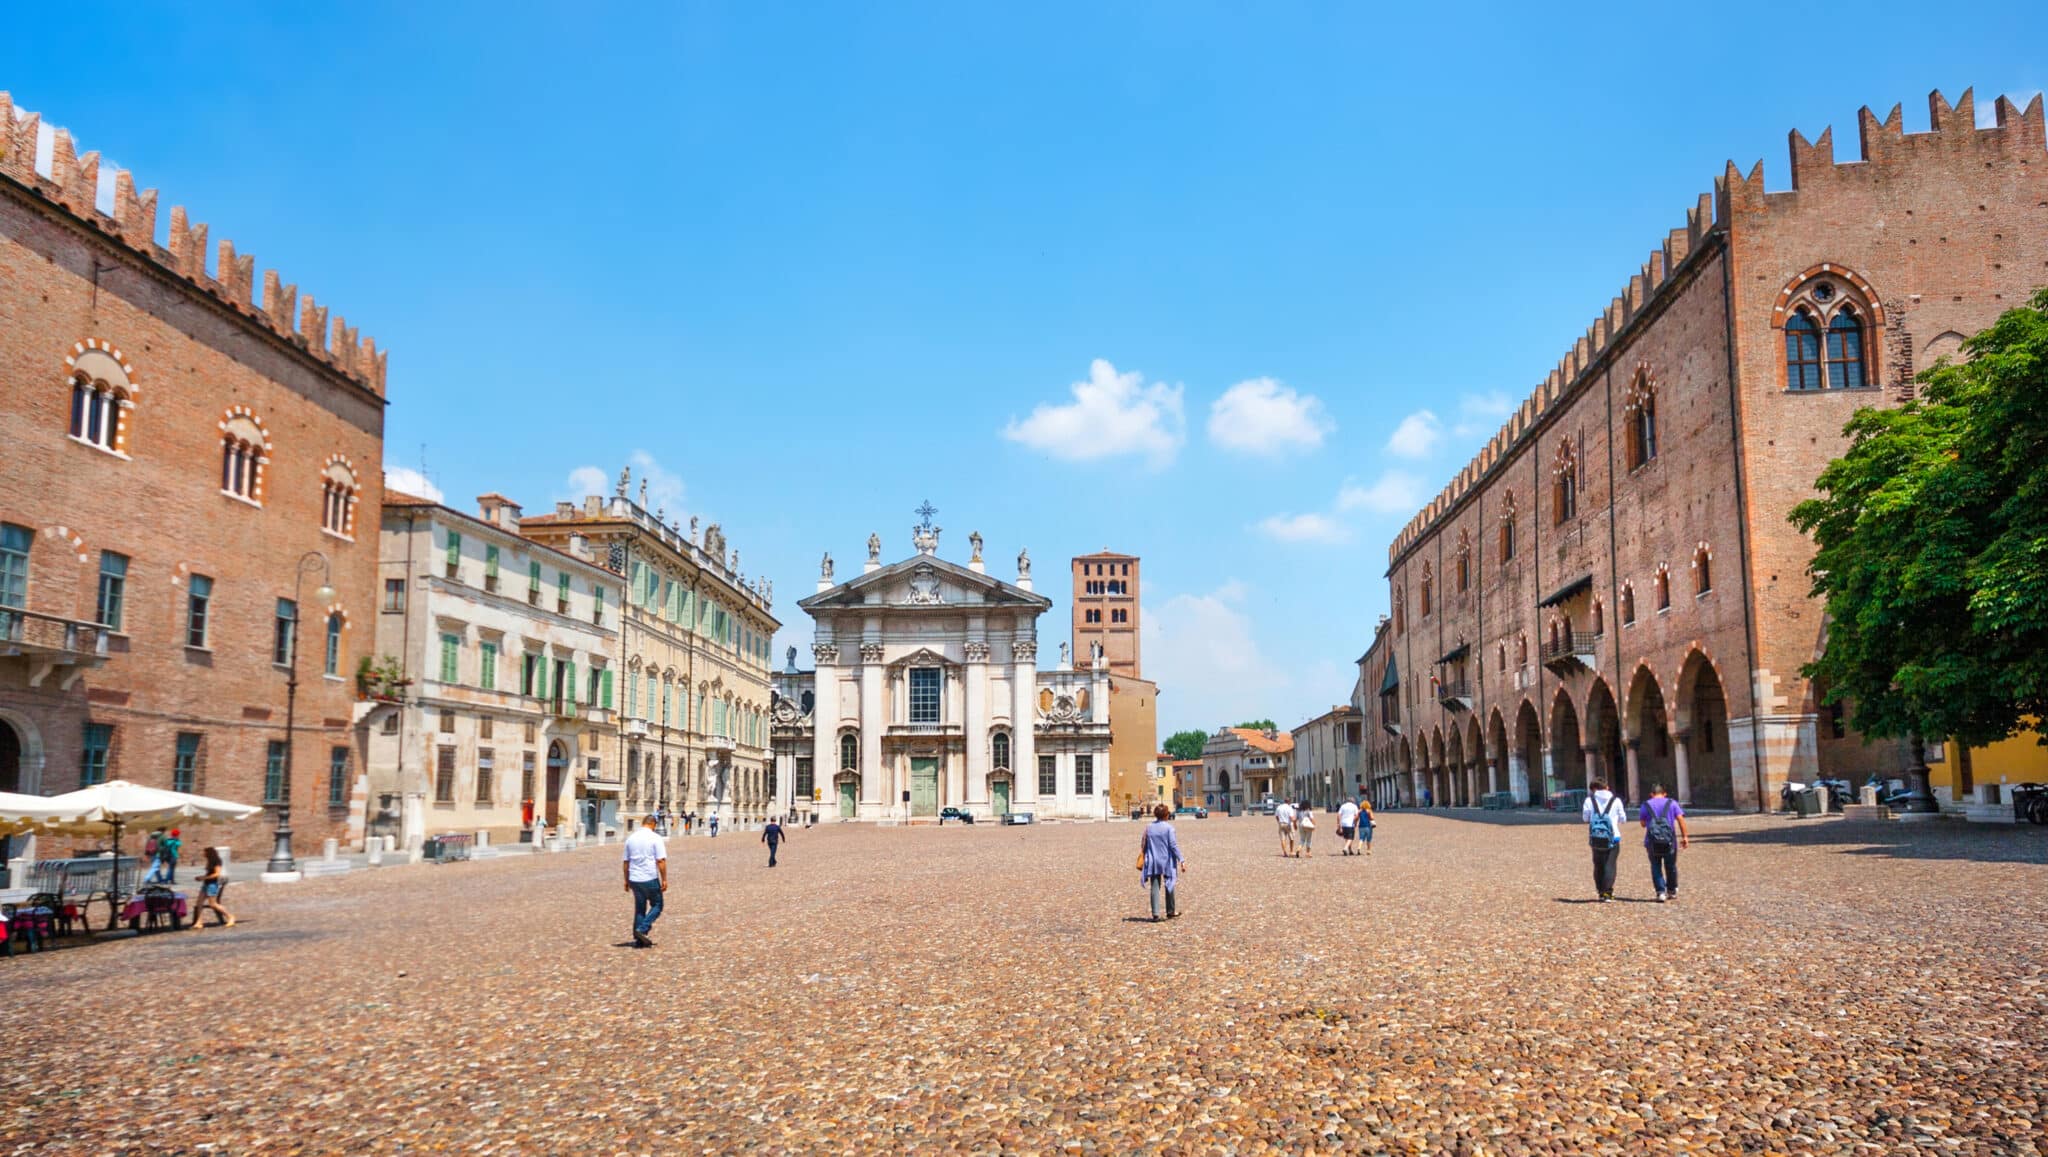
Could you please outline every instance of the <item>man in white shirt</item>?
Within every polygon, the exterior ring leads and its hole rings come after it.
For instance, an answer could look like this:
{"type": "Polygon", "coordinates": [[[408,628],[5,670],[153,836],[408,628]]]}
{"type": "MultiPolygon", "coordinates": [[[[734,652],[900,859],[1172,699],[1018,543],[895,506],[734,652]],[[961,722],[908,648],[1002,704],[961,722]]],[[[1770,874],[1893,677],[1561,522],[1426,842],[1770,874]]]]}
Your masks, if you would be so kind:
{"type": "Polygon", "coordinates": [[[668,886],[667,860],[665,842],[656,831],[654,816],[649,815],[644,823],[629,834],[623,845],[624,888],[634,899],[633,943],[637,947],[652,947],[655,943],[647,936],[662,911],[665,892],[668,886]]]}
{"type": "Polygon", "coordinates": [[[1604,781],[1596,779],[1589,784],[1590,791],[1582,805],[1582,819],[1587,823],[1597,897],[1600,902],[1612,901],[1621,844],[1621,833],[1628,821],[1626,805],[1610,790],[1604,781]]]}
{"type": "Polygon", "coordinates": [[[1276,806],[1274,810],[1283,857],[1293,857],[1295,853],[1295,845],[1294,828],[1296,816],[1294,807],[1283,799],[1276,806]]]}
{"type": "Polygon", "coordinates": [[[1338,813],[1338,835],[1342,845],[1342,855],[1357,855],[1356,826],[1359,809],[1355,801],[1347,798],[1340,807],[1338,813]]]}

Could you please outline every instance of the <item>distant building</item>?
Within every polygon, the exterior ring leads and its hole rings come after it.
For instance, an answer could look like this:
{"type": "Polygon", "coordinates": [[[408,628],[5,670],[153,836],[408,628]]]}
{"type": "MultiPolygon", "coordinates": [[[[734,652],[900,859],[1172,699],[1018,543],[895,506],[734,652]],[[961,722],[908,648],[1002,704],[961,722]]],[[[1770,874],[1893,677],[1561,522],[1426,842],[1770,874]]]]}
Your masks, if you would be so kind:
{"type": "Polygon", "coordinates": [[[1207,806],[1203,789],[1203,761],[1199,759],[1186,760],[1171,760],[1169,767],[1174,799],[1170,802],[1177,808],[1185,806],[1207,806]]]}
{"type": "Polygon", "coordinates": [[[1291,733],[1247,728],[1223,728],[1210,737],[1205,745],[1203,756],[1203,793],[1206,806],[1238,813],[1256,806],[1268,796],[1288,795],[1293,739],[1291,733]]]}
{"type": "Polygon", "coordinates": [[[1391,619],[1382,615],[1376,628],[1372,643],[1356,662],[1359,672],[1352,698],[1365,720],[1364,774],[1373,807],[1377,809],[1415,805],[1414,781],[1401,759],[1400,741],[1407,732],[1402,713],[1401,670],[1390,645],[1391,619]]]}
{"type": "Polygon", "coordinates": [[[1122,812],[1153,797],[1151,764],[1156,754],[1158,684],[1143,678],[1140,643],[1140,600],[1141,562],[1136,556],[1105,551],[1072,559],[1072,652],[1077,662],[1090,662],[1099,651],[1110,669],[1110,717],[1112,732],[1108,789],[1113,808],[1122,812]]]}
{"type": "Polygon", "coordinates": [[[1335,808],[1340,800],[1364,793],[1365,744],[1363,714],[1353,705],[1339,705],[1293,730],[1291,797],[1308,800],[1324,808],[1335,808]]]}

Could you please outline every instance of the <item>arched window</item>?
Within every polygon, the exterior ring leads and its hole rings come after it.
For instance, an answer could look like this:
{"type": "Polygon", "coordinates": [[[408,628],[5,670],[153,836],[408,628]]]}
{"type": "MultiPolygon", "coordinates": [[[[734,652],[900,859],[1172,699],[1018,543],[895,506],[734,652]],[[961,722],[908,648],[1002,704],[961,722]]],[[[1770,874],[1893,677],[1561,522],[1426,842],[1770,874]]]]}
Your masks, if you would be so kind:
{"type": "Polygon", "coordinates": [[[1008,770],[1011,765],[1011,742],[1009,734],[1004,731],[996,731],[991,738],[991,762],[994,770],[1008,770]]]}
{"type": "Polygon", "coordinates": [[[1518,634],[1517,645],[1517,666],[1526,666],[1528,662],[1528,642],[1526,633],[1518,634]]]}
{"type": "Polygon", "coordinates": [[[1638,469],[1656,457],[1658,452],[1656,420],[1656,390],[1646,371],[1639,370],[1625,397],[1624,416],[1626,427],[1627,463],[1630,470],[1638,469]]]}
{"type": "Polygon", "coordinates": [[[74,344],[72,354],[66,358],[72,389],[69,432],[73,439],[109,452],[126,454],[129,437],[129,413],[133,405],[132,366],[127,365],[120,351],[96,338],[74,344]]]}
{"type": "Polygon", "coordinates": [[[859,770],[859,741],[857,733],[849,731],[841,734],[839,744],[840,766],[843,771],[859,770]]]}
{"type": "Polygon", "coordinates": [[[1560,442],[1553,466],[1553,489],[1554,523],[1561,524],[1575,517],[1577,512],[1578,484],[1575,453],[1570,442],[1560,442]]]}
{"type": "Polygon", "coordinates": [[[1655,588],[1656,606],[1659,611],[1667,610],[1670,606],[1670,584],[1668,568],[1660,566],[1655,577],[1655,588]]]}
{"type": "Polygon", "coordinates": [[[1631,584],[1624,584],[1620,594],[1620,612],[1622,625],[1626,627],[1635,623],[1635,599],[1631,584]]]}
{"type": "Polygon", "coordinates": [[[1397,636],[1405,632],[1405,591],[1401,588],[1396,588],[1394,598],[1394,625],[1397,636]]]}
{"type": "Polygon", "coordinates": [[[352,537],[357,488],[355,475],[351,465],[344,456],[337,454],[330,457],[322,473],[322,528],[329,533],[344,537],[352,537]]]}
{"type": "Polygon", "coordinates": [[[1788,389],[1795,391],[1810,391],[1824,388],[1820,336],[1818,329],[1807,309],[1801,308],[1794,311],[1785,324],[1785,342],[1788,389]]]}
{"type": "Polygon", "coordinates": [[[1863,326],[1852,305],[1845,305],[1829,322],[1826,343],[1828,385],[1837,389],[1861,389],[1868,384],[1864,355],[1863,326]]]}
{"type": "Polygon", "coordinates": [[[1591,605],[1591,633],[1595,636],[1604,635],[1604,605],[1596,598],[1591,605]]]}
{"type": "Polygon", "coordinates": [[[1507,670],[1507,665],[1505,643],[1497,645],[1497,664],[1499,669],[1503,671],[1507,670]]]}
{"type": "Polygon", "coordinates": [[[267,435],[252,413],[243,407],[234,407],[220,425],[223,438],[221,488],[224,493],[254,503],[261,503],[263,494],[262,475],[268,459],[269,444],[267,435]]]}
{"type": "Polygon", "coordinates": [[[1455,574],[1458,593],[1463,594],[1469,589],[1470,558],[1471,548],[1468,534],[1461,529],[1455,561],[1455,574]]]}
{"type": "Polygon", "coordinates": [[[1711,561],[1711,552],[1705,543],[1701,543],[1696,549],[1693,562],[1696,595],[1702,595],[1712,590],[1711,561]]]}
{"type": "Polygon", "coordinates": [[[1432,614],[1433,574],[1431,563],[1425,561],[1422,568],[1419,596],[1419,612],[1425,620],[1432,614]]]}
{"type": "Polygon", "coordinates": [[[1516,508],[1514,495],[1511,491],[1504,494],[1500,516],[1499,537],[1499,552],[1503,565],[1514,557],[1516,548],[1516,508]]]}
{"type": "Polygon", "coordinates": [[[340,672],[342,635],[344,616],[340,611],[333,611],[327,618],[323,669],[326,676],[338,676],[340,672]]]}

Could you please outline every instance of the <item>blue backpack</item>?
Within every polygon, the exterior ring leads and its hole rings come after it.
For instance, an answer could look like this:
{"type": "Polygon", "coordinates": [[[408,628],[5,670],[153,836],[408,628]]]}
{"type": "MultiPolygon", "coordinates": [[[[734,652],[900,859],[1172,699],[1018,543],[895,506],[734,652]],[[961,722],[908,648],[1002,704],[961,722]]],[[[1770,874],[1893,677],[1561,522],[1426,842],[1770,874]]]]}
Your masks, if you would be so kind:
{"type": "Polygon", "coordinates": [[[1611,795],[1605,806],[1594,803],[1595,810],[1589,822],[1589,845],[1595,848],[1607,847],[1619,842],[1611,812],[1618,798],[1611,795]]]}

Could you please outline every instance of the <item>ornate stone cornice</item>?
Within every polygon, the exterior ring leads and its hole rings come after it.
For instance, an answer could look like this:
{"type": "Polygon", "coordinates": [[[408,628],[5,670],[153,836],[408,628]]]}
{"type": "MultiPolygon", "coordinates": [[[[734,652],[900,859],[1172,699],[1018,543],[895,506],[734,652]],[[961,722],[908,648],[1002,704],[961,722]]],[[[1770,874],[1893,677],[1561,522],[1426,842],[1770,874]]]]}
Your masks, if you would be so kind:
{"type": "Polygon", "coordinates": [[[1027,661],[1036,662],[1036,641],[1017,641],[1012,644],[1013,657],[1016,661],[1023,662],[1027,661]]]}
{"type": "Polygon", "coordinates": [[[878,663],[882,662],[884,655],[883,645],[876,643],[862,643],[859,649],[860,660],[864,663],[878,663]]]}
{"type": "Polygon", "coordinates": [[[819,664],[836,664],[839,660],[839,649],[837,645],[831,644],[813,644],[814,660],[819,664]]]}
{"type": "Polygon", "coordinates": [[[970,641],[964,644],[965,659],[969,662],[986,662],[990,656],[991,648],[985,641],[970,641]]]}

